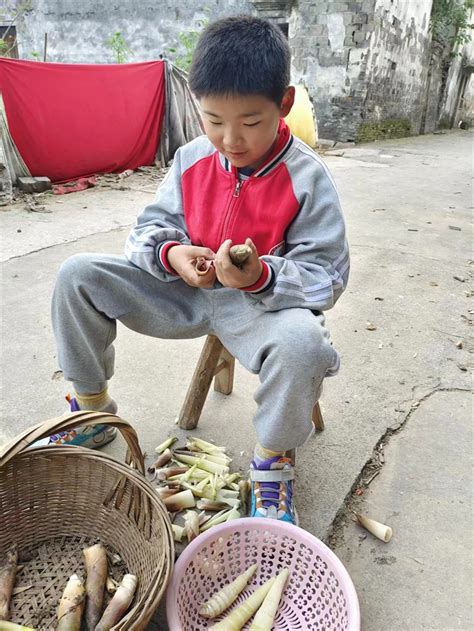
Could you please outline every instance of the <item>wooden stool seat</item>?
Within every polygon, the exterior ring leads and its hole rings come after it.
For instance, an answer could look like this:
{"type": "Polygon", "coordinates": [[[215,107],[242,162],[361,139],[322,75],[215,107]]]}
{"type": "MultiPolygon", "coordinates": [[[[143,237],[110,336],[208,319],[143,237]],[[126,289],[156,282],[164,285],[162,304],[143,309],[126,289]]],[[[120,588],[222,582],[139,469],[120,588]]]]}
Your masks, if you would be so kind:
{"type": "MultiPolygon", "coordinates": [[[[228,395],[232,392],[233,386],[235,358],[227,351],[221,342],[216,336],[208,334],[178,418],[178,423],[180,428],[188,430],[194,429],[197,425],[213,378],[215,378],[214,389],[219,392],[228,395]]],[[[324,430],[324,423],[318,401],[313,407],[312,420],[316,430],[320,431],[324,430]]]]}

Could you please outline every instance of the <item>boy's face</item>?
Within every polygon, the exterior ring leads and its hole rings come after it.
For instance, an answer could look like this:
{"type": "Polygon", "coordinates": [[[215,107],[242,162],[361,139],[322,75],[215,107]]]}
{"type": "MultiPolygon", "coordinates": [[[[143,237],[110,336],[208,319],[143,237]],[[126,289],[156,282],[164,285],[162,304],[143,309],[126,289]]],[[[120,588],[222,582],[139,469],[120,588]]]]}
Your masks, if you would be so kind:
{"type": "Polygon", "coordinates": [[[287,116],[294,102],[294,87],[288,87],[280,107],[276,103],[261,95],[239,96],[205,96],[199,100],[206,135],[219,152],[225,155],[232,165],[238,168],[247,167],[258,168],[265,160],[270,153],[275,142],[280,118],[287,116]]]}

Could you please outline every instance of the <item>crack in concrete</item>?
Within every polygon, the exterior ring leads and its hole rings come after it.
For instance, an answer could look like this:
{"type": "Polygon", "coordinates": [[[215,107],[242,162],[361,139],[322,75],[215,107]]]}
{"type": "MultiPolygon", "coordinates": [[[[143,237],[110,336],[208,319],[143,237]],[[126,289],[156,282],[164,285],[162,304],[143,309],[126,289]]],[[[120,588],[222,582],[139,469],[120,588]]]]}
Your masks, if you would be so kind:
{"type": "Polygon", "coordinates": [[[327,531],[323,541],[333,550],[340,541],[342,537],[342,532],[346,525],[349,518],[349,514],[354,512],[358,498],[355,492],[360,488],[366,489],[382,469],[385,462],[384,457],[384,447],[391,440],[392,436],[399,433],[405,426],[413,414],[419,409],[420,405],[437,392],[470,392],[470,389],[457,387],[443,387],[438,385],[411,405],[411,408],[404,418],[395,426],[388,427],[377,442],[373,450],[372,455],[366,462],[345,497],[342,505],[337,512],[327,531]]]}
{"type": "Polygon", "coordinates": [[[86,235],[80,236],[75,239],[49,245],[44,247],[29,251],[23,254],[13,256],[1,261],[0,263],[5,263],[28,256],[32,254],[44,251],[52,248],[71,244],[76,243],[83,239],[93,237],[97,235],[106,234],[130,228],[134,224],[125,224],[120,226],[112,228],[108,230],[100,231],[95,233],[91,233],[86,235]]]}

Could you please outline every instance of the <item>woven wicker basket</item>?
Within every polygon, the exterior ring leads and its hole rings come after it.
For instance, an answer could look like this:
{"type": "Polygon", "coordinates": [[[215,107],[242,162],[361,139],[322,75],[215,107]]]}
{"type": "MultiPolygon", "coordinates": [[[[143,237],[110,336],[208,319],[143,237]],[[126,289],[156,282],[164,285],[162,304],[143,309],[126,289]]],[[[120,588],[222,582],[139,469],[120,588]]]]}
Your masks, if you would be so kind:
{"type": "Polygon", "coordinates": [[[0,452],[0,555],[13,543],[18,544],[20,563],[24,566],[17,580],[30,588],[12,598],[10,620],[44,631],[55,628],[54,613],[70,574],[82,571],[82,548],[99,541],[122,559],[123,569],[138,576],[138,589],[131,607],[123,619],[113,627],[114,631],[139,631],[145,628],[158,605],[170,578],[174,560],[174,545],[170,521],[164,505],[144,476],[144,460],[135,431],[127,422],[114,415],[90,412],[77,412],[34,426],[16,438],[0,452]],[[81,447],[63,446],[28,448],[39,439],[74,427],[106,423],[119,429],[128,446],[126,465],[102,453],[81,447]]]}

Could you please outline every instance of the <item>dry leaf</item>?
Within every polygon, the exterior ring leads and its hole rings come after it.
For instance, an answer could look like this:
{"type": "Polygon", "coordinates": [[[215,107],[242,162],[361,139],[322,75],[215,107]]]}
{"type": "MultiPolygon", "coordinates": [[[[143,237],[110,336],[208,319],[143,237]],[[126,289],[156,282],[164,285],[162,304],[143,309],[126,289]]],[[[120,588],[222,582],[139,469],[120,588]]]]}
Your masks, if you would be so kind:
{"type": "Polygon", "coordinates": [[[366,329],[370,331],[374,331],[378,329],[377,328],[373,323],[367,322],[366,327],[366,329]]]}
{"type": "Polygon", "coordinates": [[[29,585],[25,586],[20,586],[13,589],[12,594],[13,595],[17,595],[22,593],[26,591],[32,587],[32,585],[29,585]]]}

